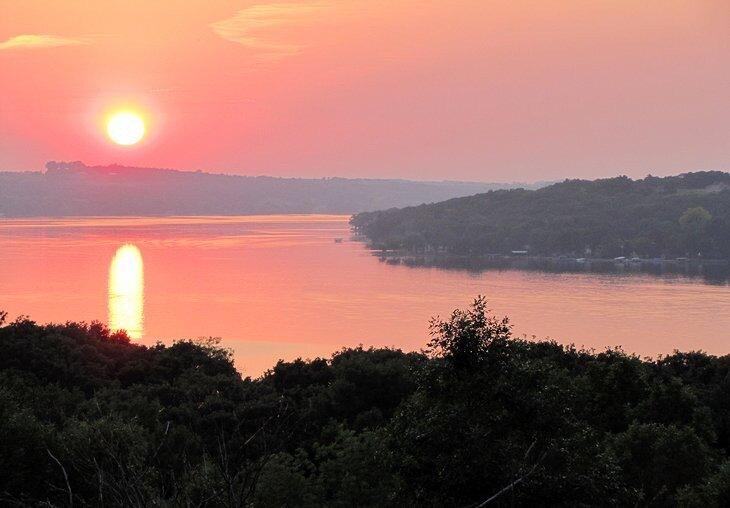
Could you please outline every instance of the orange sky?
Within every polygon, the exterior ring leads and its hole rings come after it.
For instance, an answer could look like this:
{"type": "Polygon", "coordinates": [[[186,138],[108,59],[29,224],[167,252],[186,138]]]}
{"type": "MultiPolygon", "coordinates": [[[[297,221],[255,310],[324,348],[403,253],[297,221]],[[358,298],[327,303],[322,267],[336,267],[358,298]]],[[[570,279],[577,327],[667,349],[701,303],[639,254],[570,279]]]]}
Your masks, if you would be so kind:
{"type": "Polygon", "coordinates": [[[0,170],[38,169],[50,159],[290,176],[351,176],[504,181],[604,176],[622,173],[638,176],[704,169],[730,169],[730,5],[727,0],[386,0],[321,0],[266,3],[235,0],[104,0],[0,0],[0,170]],[[103,113],[120,104],[143,108],[153,120],[145,142],[129,149],[110,144],[99,125],[103,113]]]}

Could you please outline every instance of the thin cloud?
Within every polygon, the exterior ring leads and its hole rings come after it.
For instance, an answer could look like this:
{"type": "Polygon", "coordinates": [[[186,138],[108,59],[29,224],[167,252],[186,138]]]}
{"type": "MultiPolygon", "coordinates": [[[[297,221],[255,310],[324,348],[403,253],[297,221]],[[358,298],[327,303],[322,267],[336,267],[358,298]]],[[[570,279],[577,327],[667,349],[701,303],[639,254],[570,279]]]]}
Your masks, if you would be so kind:
{"type": "Polygon", "coordinates": [[[211,24],[213,31],[222,38],[232,42],[239,43],[256,52],[258,57],[262,59],[276,59],[297,54],[301,49],[303,45],[287,42],[278,41],[273,37],[267,34],[267,30],[288,25],[301,23],[324,8],[326,4],[322,2],[312,2],[308,3],[278,3],[254,5],[239,11],[233,17],[220,21],[211,24]]]}
{"type": "Polygon", "coordinates": [[[87,40],[76,38],[70,38],[52,35],[42,34],[25,34],[12,37],[0,43],[0,50],[19,49],[27,49],[48,48],[79,45],[88,44],[87,40]]]}

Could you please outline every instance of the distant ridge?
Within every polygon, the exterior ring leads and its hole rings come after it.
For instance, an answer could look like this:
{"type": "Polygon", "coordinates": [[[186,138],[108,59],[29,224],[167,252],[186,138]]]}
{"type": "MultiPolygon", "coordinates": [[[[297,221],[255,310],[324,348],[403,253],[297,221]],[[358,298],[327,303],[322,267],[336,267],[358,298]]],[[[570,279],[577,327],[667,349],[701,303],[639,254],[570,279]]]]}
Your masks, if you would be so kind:
{"type": "Polygon", "coordinates": [[[89,166],[80,161],[68,162],[47,162],[45,172],[0,172],[0,216],[9,217],[117,215],[234,215],[292,213],[336,213],[347,214],[427,203],[499,189],[524,187],[535,188],[542,184],[509,184],[449,181],[427,182],[400,180],[328,178],[313,179],[231,175],[169,169],[128,167],[119,165],[89,166]]]}

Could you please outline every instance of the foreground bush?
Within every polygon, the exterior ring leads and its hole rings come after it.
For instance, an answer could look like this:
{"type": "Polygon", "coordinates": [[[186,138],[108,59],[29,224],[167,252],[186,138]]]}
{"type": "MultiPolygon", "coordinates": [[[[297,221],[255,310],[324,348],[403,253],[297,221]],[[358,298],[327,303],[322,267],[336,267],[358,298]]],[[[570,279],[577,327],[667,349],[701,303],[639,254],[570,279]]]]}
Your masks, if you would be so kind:
{"type": "Polygon", "coordinates": [[[677,353],[656,361],[645,361],[617,350],[596,353],[550,343],[514,339],[508,321],[491,317],[482,298],[469,309],[432,323],[432,339],[422,354],[386,349],[344,349],[328,360],[280,362],[259,379],[244,378],[235,370],[230,353],[212,341],[143,347],[99,324],[39,325],[24,318],[0,327],[0,500],[4,505],[83,506],[500,506],[566,505],[727,506],[730,499],[730,357],[715,357],[700,353],[677,353]]]}

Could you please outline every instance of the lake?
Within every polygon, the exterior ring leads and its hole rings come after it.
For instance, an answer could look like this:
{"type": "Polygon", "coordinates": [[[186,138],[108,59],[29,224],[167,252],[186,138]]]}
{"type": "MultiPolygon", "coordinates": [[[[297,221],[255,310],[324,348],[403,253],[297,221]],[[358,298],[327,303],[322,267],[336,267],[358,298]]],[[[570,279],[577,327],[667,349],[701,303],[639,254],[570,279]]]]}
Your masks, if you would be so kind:
{"type": "Polygon", "coordinates": [[[619,345],[629,352],[654,356],[679,350],[703,350],[717,355],[730,352],[730,285],[708,285],[700,279],[638,275],[560,274],[509,270],[476,272],[387,265],[371,254],[364,244],[349,240],[348,216],[286,216],[38,219],[0,221],[0,309],[8,311],[10,319],[24,314],[39,322],[88,321],[96,320],[127,329],[134,339],[146,344],[183,338],[221,337],[223,345],[233,350],[238,369],[256,377],[280,359],[328,355],[345,346],[392,346],[417,351],[428,341],[428,319],[468,305],[479,293],[486,296],[495,314],[510,316],[516,333],[599,349],[619,345]]]}

